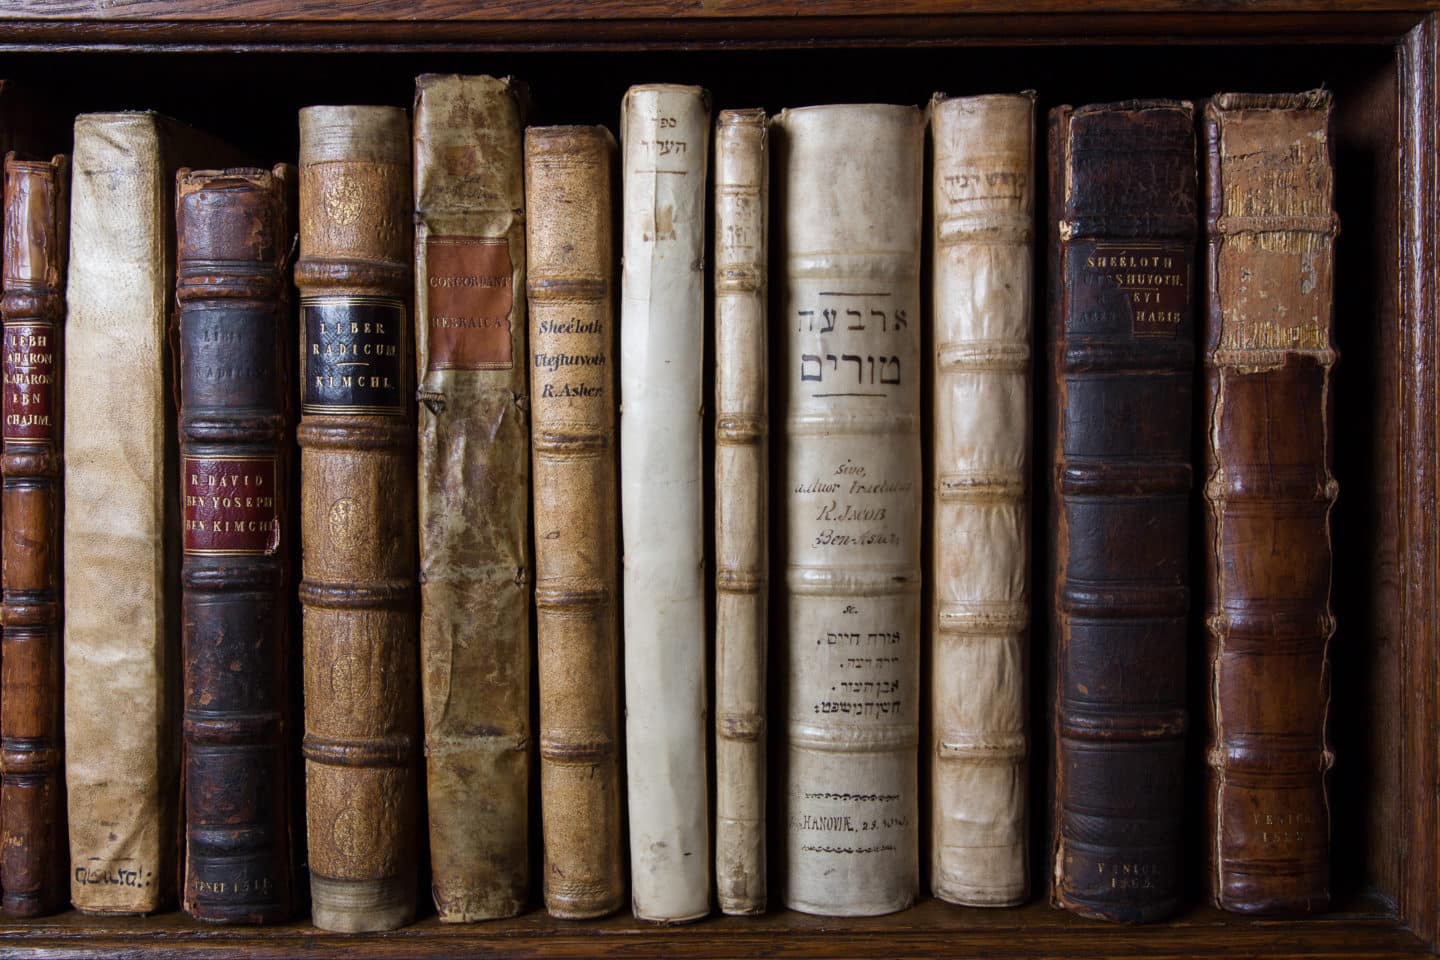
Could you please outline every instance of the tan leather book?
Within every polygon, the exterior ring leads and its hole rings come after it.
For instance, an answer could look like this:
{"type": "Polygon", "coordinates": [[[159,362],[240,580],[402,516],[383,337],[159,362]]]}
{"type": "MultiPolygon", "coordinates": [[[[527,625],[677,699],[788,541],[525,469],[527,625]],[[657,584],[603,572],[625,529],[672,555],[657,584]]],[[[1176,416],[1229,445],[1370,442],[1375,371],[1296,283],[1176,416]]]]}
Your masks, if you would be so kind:
{"type": "Polygon", "coordinates": [[[163,907],[175,888],[176,871],[179,731],[179,533],[176,410],[168,336],[175,263],[174,222],[175,170],[181,166],[221,166],[235,158],[220,144],[171,120],[149,113],[83,114],[75,119],[67,309],[64,455],[64,639],[66,771],[71,862],[71,899],[80,910],[96,913],[148,913],[163,907]]]}
{"type": "Polygon", "coordinates": [[[768,191],[767,119],[763,110],[722,110],[715,126],[714,248],[715,340],[715,529],[716,849],[715,878],[720,908],[727,914],[762,914],[767,906],[765,729],[768,574],[767,382],[768,332],[766,327],[768,191]]]}
{"type": "Polygon", "coordinates": [[[486,76],[424,75],[416,80],[414,119],[415,239],[422,691],[433,896],[441,922],[466,922],[514,915],[524,908],[529,890],[530,670],[530,572],[524,197],[520,91],[507,82],[486,76]]]}
{"type": "Polygon", "coordinates": [[[1208,746],[1205,790],[1208,894],[1217,907],[1245,913],[1298,914],[1323,911],[1330,905],[1331,769],[1336,762],[1327,729],[1331,707],[1329,649],[1337,624],[1329,599],[1334,572],[1330,514],[1340,492],[1333,471],[1334,308],[1336,216],[1330,92],[1317,90],[1294,94],[1219,94],[1205,103],[1204,130],[1207,308],[1204,320],[1204,442],[1208,746]]]}
{"type": "Polygon", "coordinates": [[[61,153],[48,160],[20,160],[12,152],[4,160],[3,294],[0,310],[4,322],[3,467],[5,479],[3,529],[3,667],[0,671],[0,727],[3,780],[0,784],[0,874],[6,914],[24,917],[54,912],[70,902],[63,760],[63,699],[61,661],[61,499],[65,286],[69,212],[69,159],[61,153]]]}
{"type": "Polygon", "coordinates": [[[931,632],[931,888],[938,898],[975,907],[1019,904],[1027,896],[1028,744],[1026,717],[1028,667],[1032,317],[1034,98],[1033,93],[948,98],[937,94],[930,107],[933,154],[934,454],[931,496],[933,596],[931,632]]]}
{"type": "Polygon", "coordinates": [[[409,123],[403,108],[319,105],[300,110],[300,250],[295,276],[301,299],[300,423],[303,656],[308,843],[313,923],[322,928],[344,932],[391,929],[411,920],[415,912],[419,722],[417,669],[415,463],[410,323],[412,230],[409,123]]]}
{"type": "Polygon", "coordinates": [[[603,916],[618,909],[625,899],[618,686],[618,569],[613,214],[614,138],[605,127],[529,127],[524,141],[528,231],[534,526],[539,682],[541,815],[544,841],[543,889],[546,908],[554,916],[573,919],[603,916]]]}
{"type": "Polygon", "coordinates": [[[709,135],[708,94],[700,88],[661,84],[631,87],[622,104],[623,247],[621,326],[621,488],[624,549],[624,601],[627,764],[633,911],[639,919],[676,922],[703,917],[710,909],[709,795],[707,778],[706,655],[701,414],[703,410],[705,184],[709,135]]]}
{"type": "Polygon", "coordinates": [[[781,594],[787,712],[782,795],[787,907],[809,913],[844,916],[884,914],[910,906],[918,890],[918,774],[921,538],[920,348],[921,302],[919,287],[923,118],[914,106],[842,105],[786,110],[774,120],[779,327],[783,354],[777,367],[782,429],[780,476],[784,568],[781,594]]]}

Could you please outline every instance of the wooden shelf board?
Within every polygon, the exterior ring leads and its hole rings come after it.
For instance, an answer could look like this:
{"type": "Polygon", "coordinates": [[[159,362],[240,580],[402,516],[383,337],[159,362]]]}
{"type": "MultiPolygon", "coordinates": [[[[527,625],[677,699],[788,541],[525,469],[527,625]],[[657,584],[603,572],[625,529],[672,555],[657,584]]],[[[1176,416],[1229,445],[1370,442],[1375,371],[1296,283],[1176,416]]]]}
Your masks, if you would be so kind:
{"type": "Polygon", "coordinates": [[[1252,920],[1198,907],[1167,923],[1145,926],[1120,926],[1080,919],[1037,902],[1012,910],[964,909],[928,899],[910,910],[886,917],[855,919],[818,918],[780,910],[755,918],[712,917],[699,923],[670,927],[641,923],[624,914],[598,921],[558,922],[538,909],[516,919],[464,925],[440,924],[433,916],[400,930],[381,934],[345,935],[317,930],[305,923],[258,928],[220,927],[200,924],[177,912],[146,918],[95,918],[72,912],[33,921],[0,923],[0,953],[10,957],[219,957],[243,953],[250,957],[395,957],[399,956],[594,957],[942,957],[966,955],[991,958],[1088,957],[1230,957],[1270,955],[1298,958],[1428,955],[1424,944],[1390,918],[1380,904],[1361,903],[1348,910],[1306,920],[1252,920]]]}

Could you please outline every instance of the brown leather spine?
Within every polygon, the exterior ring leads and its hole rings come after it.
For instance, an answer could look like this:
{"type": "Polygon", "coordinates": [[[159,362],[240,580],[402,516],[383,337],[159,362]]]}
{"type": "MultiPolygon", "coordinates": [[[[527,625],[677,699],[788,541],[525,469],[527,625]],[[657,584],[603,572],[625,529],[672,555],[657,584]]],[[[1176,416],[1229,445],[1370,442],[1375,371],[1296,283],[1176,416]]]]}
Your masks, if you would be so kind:
{"type": "Polygon", "coordinates": [[[417,670],[415,444],[412,386],[410,129],[404,110],[390,107],[308,107],[300,113],[300,256],[295,275],[301,298],[301,527],[308,847],[313,919],[318,927],[346,932],[395,928],[413,919],[416,898],[417,782],[419,723],[417,670]]]}
{"type": "Polygon", "coordinates": [[[60,603],[61,436],[63,385],[64,282],[68,241],[68,160],[63,154],[41,162],[20,161],[13,154],[5,156],[3,286],[0,308],[4,323],[3,452],[3,610],[3,668],[0,672],[0,761],[4,770],[0,791],[0,876],[6,912],[19,916],[36,916],[60,910],[68,901],[66,820],[63,769],[60,603]]]}
{"type": "Polygon", "coordinates": [[[176,210],[182,532],[183,762],[185,821],[183,908],[196,919],[234,923],[278,922],[289,917],[292,897],[288,745],[289,555],[292,532],[289,504],[291,299],[288,266],[292,232],[294,168],[284,164],[272,170],[178,171],[176,210]]]}
{"type": "Polygon", "coordinates": [[[1329,517],[1338,492],[1331,470],[1331,373],[1336,360],[1331,334],[1335,220],[1328,131],[1331,97],[1325,90],[1300,94],[1216,96],[1205,107],[1208,299],[1205,334],[1206,618],[1210,679],[1207,805],[1210,896],[1221,908],[1251,913],[1302,913],[1323,910],[1329,905],[1329,808],[1326,779],[1333,760],[1326,729],[1330,692],[1328,646],[1336,625],[1329,606],[1332,563],[1329,517]]]}
{"type": "Polygon", "coordinates": [[[1130,101],[1078,108],[1058,107],[1051,114],[1051,337],[1055,395],[1052,421],[1056,664],[1056,734],[1052,901],[1078,914],[1130,923],[1157,920],[1177,910],[1181,893],[1180,856],[1185,738],[1185,651],[1188,628],[1188,553],[1194,329],[1190,293],[1196,224],[1196,172],[1192,106],[1179,101],[1130,101]]]}
{"type": "Polygon", "coordinates": [[[617,495],[613,216],[615,140],[604,127],[533,127],[526,131],[525,161],[528,237],[536,590],[540,707],[540,761],[545,903],[551,915],[573,919],[603,916],[619,909],[625,896],[619,736],[617,495]],[[564,367],[549,358],[567,354],[598,361],[564,367]]]}

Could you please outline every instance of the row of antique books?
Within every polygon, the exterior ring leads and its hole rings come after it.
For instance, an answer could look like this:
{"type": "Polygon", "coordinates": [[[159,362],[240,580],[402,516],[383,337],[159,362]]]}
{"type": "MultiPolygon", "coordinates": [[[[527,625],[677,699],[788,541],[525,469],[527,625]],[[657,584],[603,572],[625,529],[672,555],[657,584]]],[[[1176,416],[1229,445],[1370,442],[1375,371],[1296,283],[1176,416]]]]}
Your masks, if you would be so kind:
{"type": "Polygon", "coordinates": [[[1033,310],[1037,121],[1032,93],[872,105],[711,112],[703,89],[634,86],[623,101],[617,218],[614,138],[604,127],[525,127],[516,86],[489,77],[423,75],[413,108],[316,106],[301,110],[299,167],[242,168],[226,146],[152,113],[84,114],[74,122],[73,160],[5,160],[2,841],[0,880],[9,912],[150,913],[175,892],[192,916],[216,922],[279,922],[297,908],[290,610],[301,607],[307,892],[315,925],[344,932],[396,928],[416,914],[419,846],[428,842],[431,892],[442,922],[514,915],[538,894],[557,917],[599,917],[630,903],[637,918],[671,922],[785,906],[822,915],[869,915],[904,909],[919,894],[921,818],[928,820],[932,894],[953,903],[1005,907],[1031,896],[1028,699],[1054,703],[1052,902],[1089,917],[1154,921],[1182,905],[1184,831],[1206,831],[1209,896],[1232,911],[1307,912],[1328,906],[1327,739],[1331,479],[1328,437],[1334,220],[1327,93],[1216,96],[1202,107],[1164,99],[1055,109],[1049,118],[1049,325],[1033,310]],[[1030,689],[1032,566],[1053,598],[1054,689],[1030,689]],[[1202,595],[1211,701],[1185,703],[1191,588],[1202,595]],[[1208,744],[1204,823],[1184,821],[1184,744],[1193,718],[1208,744]],[[1033,449],[1050,468],[1053,554],[1031,563],[1033,449]],[[1048,433],[1035,443],[1030,398],[1036,328],[1054,365],[1048,433]],[[1190,584],[1189,505],[1197,482],[1205,503],[1204,584],[1190,584]],[[703,412],[713,402],[714,516],[706,510],[703,412]],[[544,875],[532,890],[529,836],[540,826],[544,875]],[[707,599],[713,594],[713,695],[707,684],[707,599]],[[933,483],[922,472],[922,419],[933,436],[933,483]],[[922,558],[922,517],[929,511],[934,552],[922,558]],[[928,177],[934,236],[921,242],[928,177]],[[703,395],[712,336],[714,397],[703,395]]]}

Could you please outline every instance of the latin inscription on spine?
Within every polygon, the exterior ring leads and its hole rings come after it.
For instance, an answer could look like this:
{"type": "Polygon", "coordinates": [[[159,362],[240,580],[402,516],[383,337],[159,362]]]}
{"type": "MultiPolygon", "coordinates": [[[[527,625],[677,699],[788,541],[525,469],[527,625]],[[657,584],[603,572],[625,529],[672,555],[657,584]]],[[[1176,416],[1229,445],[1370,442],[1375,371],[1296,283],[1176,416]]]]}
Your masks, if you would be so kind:
{"type": "Polygon", "coordinates": [[[513,266],[506,237],[443,236],[425,239],[427,324],[428,328],[426,373],[446,369],[477,370],[511,369],[512,361],[513,266]]]}
{"type": "Polygon", "coordinates": [[[1072,288],[1072,328],[1076,333],[1129,329],[1134,337],[1174,339],[1188,313],[1190,298],[1190,253],[1187,245],[1144,242],[1125,244],[1079,239],[1070,242],[1067,276],[1080,279],[1072,288]]]}
{"type": "Polygon", "coordinates": [[[272,554],[279,548],[280,532],[276,498],[277,464],[275,457],[184,456],[182,460],[183,490],[184,554],[189,555],[234,556],[260,556],[272,554]]]}
{"type": "Polygon", "coordinates": [[[303,352],[303,414],[353,414],[404,415],[405,399],[402,343],[405,325],[404,302],[393,298],[337,296],[301,299],[306,342],[303,352]]]}
{"type": "Polygon", "coordinates": [[[53,390],[55,345],[53,325],[47,323],[6,324],[4,329],[3,404],[4,427],[3,439],[9,441],[41,441],[54,439],[52,395],[53,390]]]}

